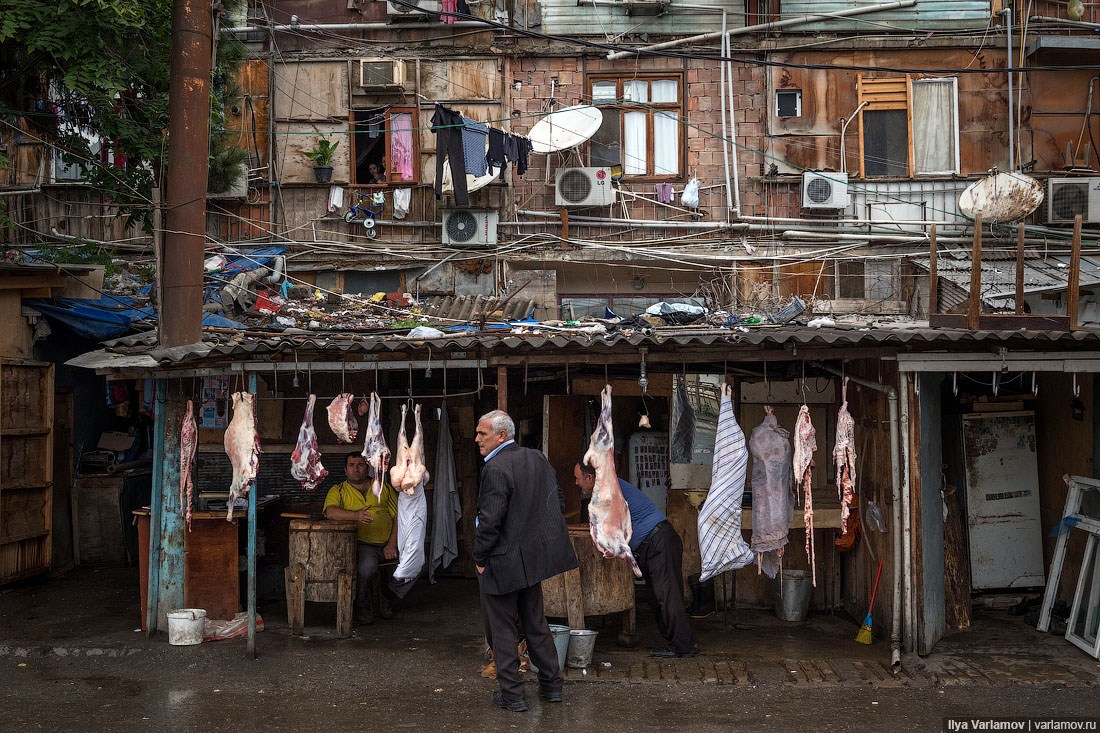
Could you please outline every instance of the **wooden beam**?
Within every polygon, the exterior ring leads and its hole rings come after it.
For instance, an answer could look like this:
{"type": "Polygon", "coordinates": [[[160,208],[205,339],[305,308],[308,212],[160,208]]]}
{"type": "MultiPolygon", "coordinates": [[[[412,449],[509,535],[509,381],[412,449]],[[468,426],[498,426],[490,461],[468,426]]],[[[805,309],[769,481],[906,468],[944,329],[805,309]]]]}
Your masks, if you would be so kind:
{"type": "Polygon", "coordinates": [[[1018,315],[1024,315],[1024,304],[1023,300],[1024,290],[1024,269],[1025,247],[1025,224],[1021,221],[1017,228],[1017,252],[1016,256],[1015,301],[1015,313],[1018,315]]]}
{"type": "MultiPolygon", "coordinates": [[[[727,360],[731,366],[740,363],[781,362],[812,360],[834,361],[841,358],[880,359],[895,356],[901,349],[894,347],[863,348],[856,344],[829,347],[809,348],[799,347],[796,354],[779,346],[769,349],[757,344],[744,344],[741,352],[732,343],[725,350],[697,351],[647,352],[646,364],[699,364],[720,365],[727,360]]],[[[572,366],[637,365],[641,362],[638,354],[615,351],[602,354],[593,354],[590,350],[582,354],[545,354],[534,352],[519,356],[504,356],[493,358],[490,354],[488,360],[490,366],[560,366],[568,364],[572,366]]]]}
{"type": "Polygon", "coordinates": [[[563,240],[562,245],[563,249],[568,247],[569,235],[569,214],[568,209],[563,207],[564,208],[559,208],[559,214],[561,222],[561,236],[563,240]]]}
{"type": "Polygon", "coordinates": [[[508,371],[506,366],[498,366],[497,371],[497,409],[507,412],[508,402],[508,396],[507,383],[508,377],[507,373],[508,371]]]}
{"type": "Polygon", "coordinates": [[[1068,278],[1067,307],[1067,315],[1069,319],[1069,331],[1075,331],[1078,327],[1078,321],[1080,266],[1082,231],[1082,214],[1076,214],[1074,222],[1070,268],[1068,278]]]}
{"type": "Polygon", "coordinates": [[[935,315],[938,311],[938,257],[937,234],[936,224],[933,223],[930,228],[929,297],[929,315],[935,315]]]}
{"type": "Polygon", "coordinates": [[[0,290],[31,288],[57,288],[64,287],[68,280],[68,275],[51,272],[47,274],[39,274],[31,275],[27,274],[0,276],[0,290]]]}
{"type": "Polygon", "coordinates": [[[978,330],[981,311],[981,264],[982,232],[982,219],[980,215],[974,217],[974,234],[972,250],[972,263],[970,289],[970,294],[967,313],[967,329],[972,330],[978,330]]]}

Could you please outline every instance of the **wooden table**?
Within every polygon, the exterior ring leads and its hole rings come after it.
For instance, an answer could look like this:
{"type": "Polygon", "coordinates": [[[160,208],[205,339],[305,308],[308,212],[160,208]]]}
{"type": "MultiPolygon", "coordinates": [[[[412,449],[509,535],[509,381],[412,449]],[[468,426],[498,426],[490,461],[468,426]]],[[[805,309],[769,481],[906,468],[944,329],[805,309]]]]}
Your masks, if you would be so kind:
{"type": "Polygon", "coordinates": [[[603,557],[593,542],[587,525],[570,525],[569,532],[580,567],[542,581],[546,616],[567,618],[569,626],[574,629],[585,629],[585,616],[622,613],[622,627],[617,639],[621,645],[632,646],[634,642],[635,625],[634,576],[628,563],[620,558],[608,559],[603,557]]]}

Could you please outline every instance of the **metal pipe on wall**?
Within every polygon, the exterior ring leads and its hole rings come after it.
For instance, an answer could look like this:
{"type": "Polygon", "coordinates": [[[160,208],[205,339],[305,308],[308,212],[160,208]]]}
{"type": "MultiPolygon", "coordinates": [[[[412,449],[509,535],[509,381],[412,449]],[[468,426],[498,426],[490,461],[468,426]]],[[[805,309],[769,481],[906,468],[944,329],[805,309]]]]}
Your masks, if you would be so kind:
{"type": "MultiPolygon", "coordinates": [[[[734,209],[736,215],[740,218],[741,212],[739,189],[739,174],[738,169],[737,138],[732,75],[733,69],[731,61],[726,61],[727,70],[726,77],[729,100],[730,132],[729,144],[732,148],[734,209]]],[[[732,55],[731,44],[728,36],[723,36],[725,51],[722,56],[728,60],[732,55]]]]}
{"type": "Polygon", "coordinates": [[[1012,29],[1012,12],[1011,7],[1006,7],[1000,12],[1006,19],[1007,66],[1009,70],[1007,75],[1008,109],[1009,147],[1009,167],[1011,171],[1015,171],[1015,135],[1013,90],[1012,29]]]}
{"type": "Polygon", "coordinates": [[[902,538],[903,542],[902,555],[903,603],[903,638],[907,649],[914,649],[913,626],[912,546],[911,529],[911,473],[908,459],[910,440],[909,381],[908,373],[899,371],[899,376],[902,435],[901,442],[904,449],[905,459],[902,464],[902,499],[900,509],[902,516],[902,538]]]}
{"type": "MultiPolygon", "coordinates": [[[[726,196],[727,221],[731,220],[730,215],[732,196],[729,153],[729,139],[727,126],[725,84],[727,65],[724,60],[719,63],[720,69],[721,108],[722,149],[724,165],[726,196]]],[[[727,26],[727,13],[723,9],[722,16],[722,25],[723,39],[727,26]]],[[[725,40],[723,40],[723,56],[725,55],[725,40]]]]}

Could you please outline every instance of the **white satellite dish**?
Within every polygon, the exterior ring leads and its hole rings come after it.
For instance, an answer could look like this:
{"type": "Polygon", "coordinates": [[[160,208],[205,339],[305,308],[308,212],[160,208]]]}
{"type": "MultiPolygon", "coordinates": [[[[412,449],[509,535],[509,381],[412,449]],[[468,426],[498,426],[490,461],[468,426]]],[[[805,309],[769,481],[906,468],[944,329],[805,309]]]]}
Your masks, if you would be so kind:
{"type": "Polygon", "coordinates": [[[972,183],[960,196],[959,207],[963,214],[972,217],[981,216],[983,222],[1003,223],[1019,220],[1031,213],[1042,203],[1044,196],[1042,185],[1035,178],[1014,172],[1001,172],[972,183]]]}
{"type": "Polygon", "coordinates": [[[543,154],[566,150],[584,143],[598,131],[603,121],[603,114],[597,107],[589,105],[582,105],[562,109],[540,119],[526,135],[532,144],[533,152],[543,154]]]}

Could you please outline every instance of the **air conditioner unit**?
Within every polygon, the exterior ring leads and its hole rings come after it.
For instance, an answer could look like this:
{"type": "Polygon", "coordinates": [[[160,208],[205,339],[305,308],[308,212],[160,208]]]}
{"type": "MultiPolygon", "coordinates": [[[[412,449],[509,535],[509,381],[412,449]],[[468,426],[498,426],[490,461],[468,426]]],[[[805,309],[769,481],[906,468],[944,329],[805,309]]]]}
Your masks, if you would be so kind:
{"type": "Polygon", "coordinates": [[[602,167],[590,167],[586,168],[565,168],[556,170],[555,187],[556,206],[601,206],[613,204],[616,196],[612,181],[610,168],[602,167]]]}
{"type": "Polygon", "coordinates": [[[1048,179],[1047,186],[1046,206],[1048,223],[1073,223],[1075,216],[1081,213],[1085,222],[1092,223],[1100,222],[1100,177],[1088,178],[1056,178],[1048,179]]]}
{"type": "Polygon", "coordinates": [[[807,171],[803,173],[802,188],[802,208],[831,209],[839,209],[846,208],[850,202],[847,187],[848,178],[846,173],[825,172],[821,173],[807,171]]]}
{"type": "Polygon", "coordinates": [[[248,179],[247,170],[242,170],[241,174],[231,186],[226,190],[218,193],[208,192],[207,198],[212,199],[224,199],[247,198],[248,194],[248,179]]]}
{"type": "Polygon", "coordinates": [[[490,246],[497,244],[497,228],[499,217],[498,211],[492,210],[456,209],[443,211],[443,235],[442,240],[444,244],[463,246],[490,246]]]}
{"type": "Polygon", "coordinates": [[[402,0],[405,4],[394,2],[387,0],[387,14],[392,17],[395,16],[401,16],[406,17],[421,14],[440,14],[442,11],[442,5],[441,0],[402,0]]]}
{"type": "Polygon", "coordinates": [[[360,87],[367,89],[401,89],[405,87],[406,79],[406,66],[404,61],[385,58],[366,58],[360,60],[360,87]]]}

